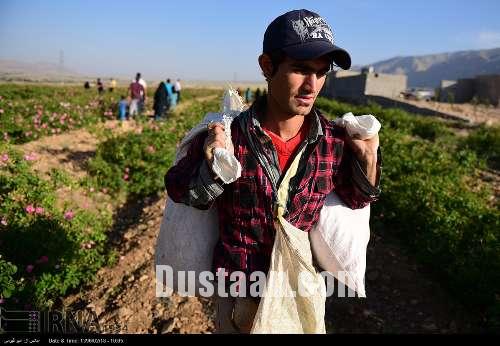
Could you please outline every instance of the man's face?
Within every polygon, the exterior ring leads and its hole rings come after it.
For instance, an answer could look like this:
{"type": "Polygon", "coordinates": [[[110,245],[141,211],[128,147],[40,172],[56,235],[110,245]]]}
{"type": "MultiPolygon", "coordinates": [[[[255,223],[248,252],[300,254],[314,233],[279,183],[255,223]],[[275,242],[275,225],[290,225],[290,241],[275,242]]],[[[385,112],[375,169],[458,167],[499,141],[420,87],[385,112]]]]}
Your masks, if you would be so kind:
{"type": "Polygon", "coordinates": [[[274,76],[269,79],[269,85],[271,101],[280,111],[289,115],[308,115],[318,95],[326,80],[326,75],[329,70],[331,59],[325,56],[312,60],[295,60],[287,57],[285,61],[280,64],[278,69],[274,76]]]}

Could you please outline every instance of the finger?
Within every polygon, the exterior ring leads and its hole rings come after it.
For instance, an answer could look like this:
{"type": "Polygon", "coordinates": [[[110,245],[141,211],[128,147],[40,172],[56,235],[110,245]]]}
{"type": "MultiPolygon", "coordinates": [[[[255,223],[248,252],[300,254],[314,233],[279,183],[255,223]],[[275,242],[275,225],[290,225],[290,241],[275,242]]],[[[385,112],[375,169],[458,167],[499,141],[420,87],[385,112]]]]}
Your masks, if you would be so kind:
{"type": "Polygon", "coordinates": [[[217,136],[223,136],[225,135],[225,131],[219,126],[215,125],[214,127],[208,130],[208,138],[212,138],[212,139],[216,137],[217,136]]]}
{"type": "Polygon", "coordinates": [[[215,126],[213,129],[209,130],[209,132],[217,134],[225,134],[225,131],[223,127],[219,126],[215,126]]]}
{"type": "Polygon", "coordinates": [[[207,146],[207,150],[210,150],[208,151],[213,152],[213,149],[218,148],[225,148],[225,146],[224,142],[219,141],[215,141],[211,143],[207,146]]]}
{"type": "Polygon", "coordinates": [[[223,128],[221,129],[224,130],[224,125],[221,123],[216,122],[212,122],[207,125],[208,130],[211,130],[217,127],[223,128]]]}

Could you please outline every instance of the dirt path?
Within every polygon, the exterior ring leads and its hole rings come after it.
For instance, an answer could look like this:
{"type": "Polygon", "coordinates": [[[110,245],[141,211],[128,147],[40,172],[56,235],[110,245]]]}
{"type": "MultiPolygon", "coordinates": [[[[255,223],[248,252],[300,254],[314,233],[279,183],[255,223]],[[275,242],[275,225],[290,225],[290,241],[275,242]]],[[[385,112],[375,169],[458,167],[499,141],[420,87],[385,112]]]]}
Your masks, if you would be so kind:
{"type": "Polygon", "coordinates": [[[154,253],[156,240],[160,227],[166,195],[157,200],[147,199],[126,206],[118,212],[117,219],[111,238],[111,246],[118,250],[120,256],[116,265],[109,268],[102,268],[98,273],[94,284],[89,285],[80,292],[65,298],[63,304],[70,311],[83,311],[83,315],[95,313],[102,331],[112,331],[122,333],[205,333],[213,330],[213,314],[209,300],[201,300],[194,298],[183,298],[176,295],[168,298],[156,298],[155,291],[154,253]]]}
{"type": "Polygon", "coordinates": [[[404,251],[399,242],[380,230],[373,230],[368,248],[367,259],[366,284],[367,298],[342,298],[334,297],[327,300],[327,325],[329,331],[335,333],[468,333],[480,332],[480,318],[467,311],[455,300],[426,272],[425,268],[418,265],[413,257],[404,251]]]}
{"type": "MultiPolygon", "coordinates": [[[[154,262],[154,248],[162,217],[166,195],[157,199],[147,198],[143,200],[130,202],[115,211],[115,222],[110,234],[108,247],[119,252],[119,258],[114,266],[102,268],[93,283],[62,299],[59,305],[70,311],[87,313],[98,319],[101,332],[129,333],[209,333],[213,331],[213,308],[209,299],[183,298],[176,295],[168,298],[155,297],[154,262]]],[[[326,312],[327,330],[331,333],[447,333],[477,331],[478,318],[466,312],[416,264],[415,260],[403,251],[401,246],[381,230],[373,230],[368,252],[366,281],[368,298],[328,298],[326,312]]],[[[38,141],[26,144],[21,148],[27,153],[34,152],[38,157],[36,167],[42,173],[46,173],[53,167],[62,167],[75,178],[85,175],[84,165],[86,160],[94,155],[98,141],[97,137],[83,128],[69,133],[44,138],[38,141]]],[[[136,126],[131,122],[126,129],[116,126],[116,122],[106,122],[105,126],[121,131],[133,130],[136,126]]],[[[177,111],[187,106],[187,102],[178,106],[177,111]]],[[[83,198],[77,194],[74,199],[83,198]]]]}
{"type": "Polygon", "coordinates": [[[459,104],[452,104],[443,102],[419,100],[395,99],[396,101],[406,103],[417,107],[434,111],[446,114],[468,121],[472,124],[496,125],[500,124],[500,107],[487,106],[483,105],[474,105],[469,103],[459,104]]]}

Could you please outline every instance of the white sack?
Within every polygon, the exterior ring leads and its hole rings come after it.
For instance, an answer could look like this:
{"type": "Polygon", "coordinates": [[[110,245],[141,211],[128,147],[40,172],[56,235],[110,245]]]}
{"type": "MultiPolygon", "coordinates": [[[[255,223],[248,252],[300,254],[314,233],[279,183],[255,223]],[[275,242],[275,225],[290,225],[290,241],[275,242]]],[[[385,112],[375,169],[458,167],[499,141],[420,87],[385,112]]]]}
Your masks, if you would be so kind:
{"type": "MultiPolygon", "coordinates": [[[[364,280],[366,268],[366,253],[370,235],[369,221],[370,215],[370,205],[360,209],[353,210],[344,204],[334,191],[328,195],[321,211],[319,220],[309,234],[313,254],[321,268],[327,271],[348,287],[357,292],[360,297],[366,296],[364,280]]],[[[351,113],[346,113],[343,117],[335,120],[336,124],[346,128],[349,136],[356,137],[364,140],[372,137],[377,134],[381,126],[380,122],[372,115],[355,116],[351,113]]]]}
{"type": "MultiPolygon", "coordinates": [[[[199,289],[205,287],[199,280],[199,273],[211,271],[213,251],[219,236],[217,211],[214,205],[208,210],[200,210],[181,203],[176,203],[167,197],[162,223],[156,245],[155,265],[169,265],[173,270],[173,279],[166,282],[168,296],[172,290],[183,295],[194,296],[199,296],[199,289]],[[194,287],[178,287],[178,279],[181,272],[187,276],[188,271],[195,271],[194,287]]],[[[230,127],[232,120],[243,110],[243,103],[236,92],[229,88],[225,93],[221,108],[221,113],[207,113],[202,122],[195,127],[187,134],[178,147],[174,164],[178,163],[187,154],[191,141],[200,133],[207,130],[207,125],[212,122],[221,122],[225,124],[226,130],[230,137],[230,127]]],[[[214,166],[219,172],[221,179],[225,182],[238,178],[241,174],[241,166],[234,156],[224,149],[220,149],[214,156],[214,166]]]]}

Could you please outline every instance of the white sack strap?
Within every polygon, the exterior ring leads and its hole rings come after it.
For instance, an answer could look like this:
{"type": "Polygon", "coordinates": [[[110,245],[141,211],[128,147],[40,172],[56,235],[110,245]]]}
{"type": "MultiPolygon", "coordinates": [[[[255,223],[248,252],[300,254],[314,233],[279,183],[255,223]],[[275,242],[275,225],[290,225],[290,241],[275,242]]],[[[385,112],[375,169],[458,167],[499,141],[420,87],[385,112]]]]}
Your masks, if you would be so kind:
{"type": "Polygon", "coordinates": [[[315,271],[308,234],[290,224],[283,217],[289,189],[288,188],[290,180],[296,173],[300,158],[304,151],[303,149],[296,157],[286,174],[278,190],[278,204],[275,223],[276,236],[272,251],[270,267],[268,274],[264,295],[261,300],[253,324],[251,333],[291,333],[295,334],[302,333],[326,333],[324,318],[325,312],[326,289],[323,278],[315,271]]]}

